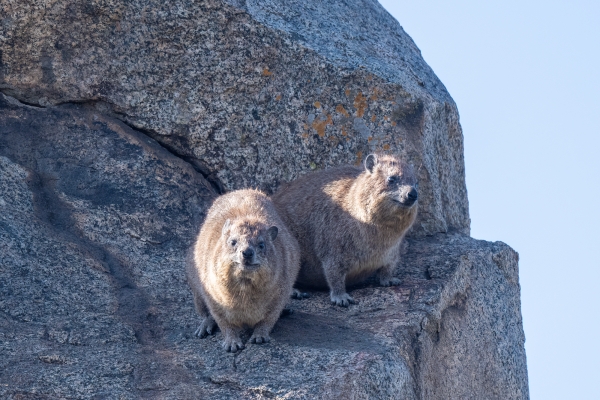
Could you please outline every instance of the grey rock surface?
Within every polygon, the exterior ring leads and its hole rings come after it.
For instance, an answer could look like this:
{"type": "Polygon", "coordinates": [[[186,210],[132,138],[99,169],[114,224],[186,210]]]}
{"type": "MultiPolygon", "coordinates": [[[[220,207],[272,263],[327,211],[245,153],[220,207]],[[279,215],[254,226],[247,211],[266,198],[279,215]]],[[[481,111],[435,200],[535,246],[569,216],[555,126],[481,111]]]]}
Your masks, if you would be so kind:
{"type": "Polygon", "coordinates": [[[190,244],[196,228],[215,195],[209,184],[189,164],[174,156],[145,135],[136,132],[121,122],[75,106],[41,109],[21,105],[0,95],[0,297],[0,398],[8,398],[80,398],[95,395],[111,399],[129,393],[129,397],[177,379],[181,371],[173,359],[162,355],[170,352],[163,326],[179,324],[170,320],[178,304],[189,302],[181,256],[190,244]]]}
{"type": "Polygon", "coordinates": [[[215,192],[199,172],[146,136],[113,119],[79,104],[41,109],[20,104],[17,100],[0,95],[0,393],[1,398],[192,398],[215,399],[242,398],[295,398],[528,399],[523,330],[520,311],[517,254],[503,243],[480,242],[458,233],[411,239],[397,274],[404,284],[391,288],[378,287],[371,281],[350,291],[360,304],[346,309],[330,305],[327,292],[315,292],[305,301],[289,300],[293,313],[277,322],[269,345],[251,345],[234,355],[223,352],[221,333],[204,341],[192,336],[198,322],[183,267],[186,251],[215,192]]]}
{"type": "Polygon", "coordinates": [[[455,104],[397,22],[374,1],[237,1],[92,0],[78,3],[63,0],[0,0],[0,389],[0,399],[78,398],[325,399],[528,399],[527,374],[520,306],[517,253],[501,242],[491,243],[469,238],[468,203],[464,179],[463,140],[455,104]],[[397,271],[403,285],[384,289],[370,281],[349,291],[359,304],[346,309],[330,305],[327,292],[313,292],[308,300],[289,300],[292,313],[279,319],[268,345],[251,345],[232,356],[221,349],[222,334],[202,340],[192,336],[198,322],[184,272],[184,258],[211,203],[220,191],[253,186],[272,192],[283,182],[315,169],[343,163],[358,163],[370,151],[396,152],[420,167],[420,215],[397,271]]]}
{"type": "Polygon", "coordinates": [[[420,170],[421,214],[412,234],[419,235],[450,231],[469,232],[468,203],[464,177],[463,140],[455,103],[421,56],[419,50],[400,26],[375,0],[325,2],[318,0],[279,2],[268,1],[106,0],[83,2],[35,0],[0,0],[1,26],[0,90],[27,103],[45,106],[71,102],[85,102],[144,131],[176,153],[198,165],[209,180],[226,190],[255,186],[271,193],[281,184],[313,169],[346,163],[358,163],[372,151],[394,152],[407,158],[420,170]]]}

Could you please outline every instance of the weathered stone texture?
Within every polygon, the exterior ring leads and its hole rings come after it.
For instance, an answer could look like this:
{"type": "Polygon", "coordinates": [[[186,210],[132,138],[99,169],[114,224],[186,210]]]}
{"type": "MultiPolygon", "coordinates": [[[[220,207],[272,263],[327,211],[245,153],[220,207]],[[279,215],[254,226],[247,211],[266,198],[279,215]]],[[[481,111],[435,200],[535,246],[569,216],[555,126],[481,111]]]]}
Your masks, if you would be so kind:
{"type": "Polygon", "coordinates": [[[455,399],[528,399],[527,375],[519,297],[518,255],[506,245],[469,239],[468,205],[465,185],[462,136],[455,104],[401,27],[374,1],[221,1],[95,0],[76,2],[57,0],[0,0],[0,389],[0,398],[108,398],[455,399]],[[221,333],[204,341],[192,336],[198,322],[184,272],[184,257],[212,201],[220,191],[253,186],[273,192],[281,183],[314,169],[360,160],[374,150],[396,152],[420,166],[420,215],[397,273],[403,284],[392,288],[377,287],[371,280],[350,291],[360,303],[347,309],[331,306],[326,292],[314,292],[308,300],[289,302],[294,313],[279,320],[268,345],[251,345],[232,356],[220,349],[221,333]]]}
{"type": "Polygon", "coordinates": [[[215,195],[210,186],[191,166],[168,152],[146,136],[135,132],[121,122],[75,106],[40,110],[0,96],[0,210],[0,397],[14,396],[85,397],[115,393],[131,394],[144,390],[145,385],[159,385],[180,374],[179,367],[160,353],[169,351],[163,330],[177,304],[190,302],[180,257],[187,250],[197,226],[215,195]],[[146,362],[150,365],[142,369],[139,365],[146,362]],[[137,386],[130,385],[133,375],[137,386]]]}
{"type": "Polygon", "coordinates": [[[457,234],[410,240],[403,264],[397,269],[403,285],[384,289],[369,282],[351,291],[360,304],[346,309],[330,305],[327,292],[314,292],[309,300],[289,302],[295,313],[278,321],[270,345],[252,345],[232,356],[220,347],[221,335],[202,341],[192,335],[198,321],[184,276],[183,262],[194,231],[215,194],[209,184],[193,168],[125,124],[79,105],[42,109],[21,105],[3,95],[0,101],[0,179],[2,187],[0,225],[0,398],[142,398],[331,398],[358,399],[377,398],[434,399],[461,398],[520,399],[528,397],[522,325],[520,317],[517,254],[502,243],[485,243],[457,234]]]}
{"type": "Polygon", "coordinates": [[[456,105],[421,56],[419,50],[394,19],[376,1],[324,2],[318,0],[283,3],[249,1],[231,5],[218,1],[105,0],[84,2],[29,0],[2,0],[0,90],[23,101],[44,106],[70,102],[96,102],[96,106],[143,130],[180,155],[193,159],[210,179],[227,189],[255,186],[271,192],[283,181],[288,181],[312,169],[345,163],[358,163],[371,151],[390,151],[405,156],[420,169],[421,213],[413,234],[428,234],[453,230],[469,232],[468,204],[464,178],[463,145],[456,105]]]}

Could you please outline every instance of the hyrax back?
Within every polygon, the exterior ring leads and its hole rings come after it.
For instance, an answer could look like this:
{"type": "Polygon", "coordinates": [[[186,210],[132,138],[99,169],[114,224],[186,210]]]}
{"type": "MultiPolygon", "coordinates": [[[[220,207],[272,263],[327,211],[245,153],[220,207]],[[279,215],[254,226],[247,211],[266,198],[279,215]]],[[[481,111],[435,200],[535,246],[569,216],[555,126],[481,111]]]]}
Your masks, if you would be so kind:
{"type": "Polygon", "coordinates": [[[298,277],[298,284],[318,288],[329,288],[332,302],[345,307],[354,300],[346,293],[346,284],[358,283],[377,270],[380,284],[386,286],[400,284],[399,280],[392,277],[393,271],[399,261],[401,240],[414,222],[417,212],[417,182],[413,169],[398,158],[386,155],[381,156],[369,155],[365,160],[365,167],[344,166],[307,174],[283,188],[272,197],[275,205],[299,243],[301,250],[301,270],[298,277]]]}
{"type": "Polygon", "coordinates": [[[300,266],[299,246],[276,211],[270,199],[258,190],[238,190],[217,198],[209,210],[193,249],[193,259],[188,262],[187,273],[197,309],[203,320],[196,334],[202,337],[213,332],[215,320],[225,335],[224,346],[228,352],[243,348],[240,335],[245,327],[255,328],[250,342],[260,343],[269,341],[269,334],[291,294],[300,266]]]}

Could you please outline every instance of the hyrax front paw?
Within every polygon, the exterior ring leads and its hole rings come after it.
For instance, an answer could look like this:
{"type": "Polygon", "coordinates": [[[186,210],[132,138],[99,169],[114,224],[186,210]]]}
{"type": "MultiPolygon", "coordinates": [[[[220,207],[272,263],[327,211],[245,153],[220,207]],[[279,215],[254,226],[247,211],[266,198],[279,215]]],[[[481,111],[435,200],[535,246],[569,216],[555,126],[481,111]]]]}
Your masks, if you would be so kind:
{"type": "Polygon", "coordinates": [[[400,279],[391,277],[393,278],[380,278],[380,285],[383,286],[387,287],[388,286],[395,286],[400,285],[401,281],[400,279]]]}
{"type": "Polygon", "coordinates": [[[211,316],[208,317],[203,319],[203,320],[200,325],[195,332],[194,335],[200,337],[200,338],[204,338],[215,333],[216,329],[215,330],[216,326],[215,320],[211,316]]]}
{"type": "Polygon", "coordinates": [[[223,348],[228,352],[235,352],[244,348],[244,346],[241,340],[241,338],[228,336],[229,337],[226,337],[223,344],[223,348]]]}
{"type": "Polygon", "coordinates": [[[330,294],[331,302],[339,306],[346,307],[348,307],[350,303],[351,304],[356,304],[356,302],[348,293],[344,293],[339,295],[330,294]]]}
{"type": "Polygon", "coordinates": [[[305,292],[301,292],[301,291],[295,288],[294,288],[292,292],[291,298],[300,300],[309,297],[309,294],[305,292]]]}
{"type": "Polygon", "coordinates": [[[252,343],[259,344],[268,343],[270,342],[270,338],[269,335],[264,335],[258,334],[254,333],[250,339],[251,344],[252,343]]]}
{"type": "Polygon", "coordinates": [[[251,343],[260,344],[266,343],[270,342],[269,332],[272,329],[264,325],[260,325],[255,328],[253,334],[249,340],[251,343]]]}

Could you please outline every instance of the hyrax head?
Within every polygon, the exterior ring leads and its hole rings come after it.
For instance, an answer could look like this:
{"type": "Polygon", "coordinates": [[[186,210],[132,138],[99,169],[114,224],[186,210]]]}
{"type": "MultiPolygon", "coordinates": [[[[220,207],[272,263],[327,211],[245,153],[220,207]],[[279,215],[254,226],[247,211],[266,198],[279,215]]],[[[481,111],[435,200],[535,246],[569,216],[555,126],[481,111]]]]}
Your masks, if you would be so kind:
{"type": "Polygon", "coordinates": [[[275,226],[269,226],[259,221],[247,218],[233,220],[228,219],[222,229],[225,251],[230,260],[237,268],[243,272],[251,272],[268,265],[267,260],[268,254],[273,251],[273,242],[276,238],[278,234],[278,228],[275,226]]]}
{"type": "Polygon", "coordinates": [[[385,155],[381,156],[370,154],[365,158],[365,167],[368,175],[370,187],[370,192],[380,206],[384,206],[388,208],[410,209],[416,205],[418,198],[418,184],[414,170],[410,165],[392,156],[385,155]]]}

